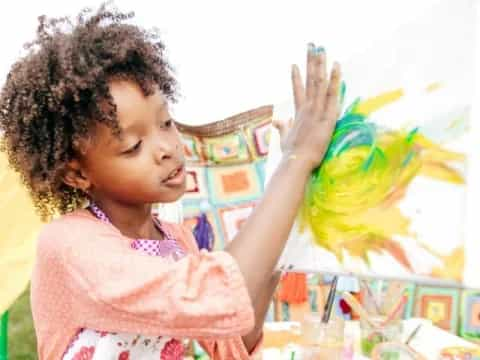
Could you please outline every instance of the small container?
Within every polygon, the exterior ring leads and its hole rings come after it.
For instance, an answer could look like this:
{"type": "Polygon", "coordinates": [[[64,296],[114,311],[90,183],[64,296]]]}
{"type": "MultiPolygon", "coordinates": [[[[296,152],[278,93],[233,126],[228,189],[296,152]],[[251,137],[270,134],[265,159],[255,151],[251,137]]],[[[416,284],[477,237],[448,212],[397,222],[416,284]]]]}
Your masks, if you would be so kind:
{"type": "Polygon", "coordinates": [[[318,313],[310,313],[305,315],[303,322],[301,323],[302,343],[303,347],[302,352],[302,359],[318,359],[341,360],[344,347],[344,321],[338,318],[332,317],[328,323],[321,323],[322,316],[318,313]]]}
{"type": "Polygon", "coordinates": [[[361,349],[364,356],[370,357],[375,346],[382,343],[391,342],[397,342],[401,341],[402,331],[403,329],[401,320],[395,320],[383,325],[386,317],[374,317],[371,324],[361,318],[360,324],[361,330],[361,349]]]}

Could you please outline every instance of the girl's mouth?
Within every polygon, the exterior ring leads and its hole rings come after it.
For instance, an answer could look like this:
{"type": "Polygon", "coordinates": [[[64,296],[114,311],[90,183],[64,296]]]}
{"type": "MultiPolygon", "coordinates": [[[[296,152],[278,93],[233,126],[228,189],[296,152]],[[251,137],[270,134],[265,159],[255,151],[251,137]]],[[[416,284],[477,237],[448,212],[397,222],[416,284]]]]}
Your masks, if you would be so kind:
{"type": "Polygon", "coordinates": [[[162,181],[163,184],[170,185],[180,185],[184,182],[185,178],[185,170],[184,165],[181,165],[181,166],[177,168],[170,173],[167,178],[162,181]]]}

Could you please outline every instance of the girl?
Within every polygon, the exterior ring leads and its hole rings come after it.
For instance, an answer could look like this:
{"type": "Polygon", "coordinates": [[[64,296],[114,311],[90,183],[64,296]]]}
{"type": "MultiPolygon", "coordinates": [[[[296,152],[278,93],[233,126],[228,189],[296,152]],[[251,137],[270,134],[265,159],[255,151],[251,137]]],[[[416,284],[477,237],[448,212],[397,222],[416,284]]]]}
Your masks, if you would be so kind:
{"type": "Polygon", "coordinates": [[[103,6],[96,14],[82,12],[70,31],[64,31],[70,20],[40,18],[37,37],[28,54],[12,67],[0,97],[0,129],[3,133],[3,145],[11,164],[21,175],[44,220],[59,214],[40,234],[31,289],[31,299],[40,359],[180,359],[184,357],[184,339],[198,339],[213,359],[247,359],[255,352],[261,339],[263,320],[278,279],[274,269],[303,197],[302,190],[313,168],[318,166],[327,148],[338,110],[339,67],[335,64],[328,81],[325,68],[325,55],[322,49],[310,46],[307,58],[306,88],[302,84],[297,66],[291,70],[297,119],[284,140],[283,159],[254,213],[225,251],[209,253],[198,250],[191,234],[182,227],[160,221],[151,215],[152,204],[178,200],[185,191],[185,167],[180,138],[169,110],[169,103],[175,100],[176,82],[165,56],[164,46],[155,33],[145,31],[126,22],[131,16],[103,6]]]}

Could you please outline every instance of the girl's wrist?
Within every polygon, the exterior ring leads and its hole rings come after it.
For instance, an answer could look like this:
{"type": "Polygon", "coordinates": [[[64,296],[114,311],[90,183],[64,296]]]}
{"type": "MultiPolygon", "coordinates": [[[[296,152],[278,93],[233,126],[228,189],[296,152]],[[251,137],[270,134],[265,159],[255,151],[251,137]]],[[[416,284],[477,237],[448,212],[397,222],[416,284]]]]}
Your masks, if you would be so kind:
{"type": "Polygon", "coordinates": [[[313,165],[305,157],[300,154],[293,152],[286,152],[282,154],[282,160],[279,167],[285,168],[288,173],[296,174],[296,176],[303,177],[307,180],[313,169],[313,165]]]}
{"type": "Polygon", "coordinates": [[[306,156],[301,153],[292,151],[290,152],[284,152],[282,155],[282,164],[285,164],[300,173],[306,175],[310,175],[314,168],[313,161],[310,156],[306,156]]]}

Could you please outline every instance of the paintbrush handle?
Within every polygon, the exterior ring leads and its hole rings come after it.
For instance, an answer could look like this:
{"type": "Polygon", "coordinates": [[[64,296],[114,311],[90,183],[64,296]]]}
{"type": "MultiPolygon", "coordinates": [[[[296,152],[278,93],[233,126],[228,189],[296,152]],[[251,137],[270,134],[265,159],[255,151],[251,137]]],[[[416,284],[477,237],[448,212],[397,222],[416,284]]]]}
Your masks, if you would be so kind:
{"type": "Polygon", "coordinates": [[[376,328],[377,326],[371,319],[368,313],[365,309],[358,301],[354,296],[347,292],[344,292],[342,295],[343,298],[354,311],[373,328],[376,328]]]}
{"type": "Polygon", "coordinates": [[[396,318],[402,309],[405,304],[407,299],[406,298],[402,296],[402,297],[393,308],[385,320],[381,325],[384,326],[386,325],[396,318]]]}
{"type": "Polygon", "coordinates": [[[385,295],[384,309],[385,313],[389,313],[387,312],[392,309],[401,299],[402,298],[405,291],[406,287],[403,283],[397,282],[394,281],[389,284],[387,291],[385,295]]]}
{"type": "Polygon", "coordinates": [[[327,301],[324,308],[324,313],[322,317],[322,322],[324,323],[328,323],[331,313],[333,305],[334,299],[335,301],[335,296],[338,279],[337,275],[333,279],[330,289],[328,294],[327,301]]]}
{"type": "Polygon", "coordinates": [[[365,289],[370,300],[373,304],[377,313],[377,315],[379,315],[381,314],[381,310],[377,302],[377,298],[376,300],[375,297],[367,281],[363,279],[362,281],[361,279],[361,283],[365,289]]]}

